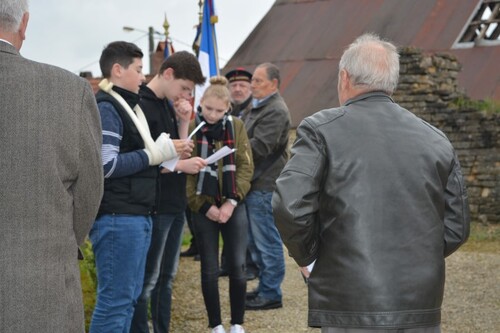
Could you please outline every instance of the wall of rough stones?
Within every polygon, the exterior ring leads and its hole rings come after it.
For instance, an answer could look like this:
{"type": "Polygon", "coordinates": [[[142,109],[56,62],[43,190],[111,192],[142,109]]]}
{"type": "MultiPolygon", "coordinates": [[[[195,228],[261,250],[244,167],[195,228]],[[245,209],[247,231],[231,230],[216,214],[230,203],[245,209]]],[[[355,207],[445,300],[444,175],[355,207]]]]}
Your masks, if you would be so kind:
{"type": "Polygon", "coordinates": [[[469,107],[459,107],[457,101],[466,98],[458,86],[456,79],[461,67],[456,58],[448,54],[425,54],[415,48],[405,48],[400,51],[401,57],[400,61],[401,65],[399,86],[393,98],[401,105],[438,128],[446,134],[454,146],[459,157],[468,190],[472,218],[473,222],[490,223],[500,223],[500,112],[482,110],[469,107]]]}

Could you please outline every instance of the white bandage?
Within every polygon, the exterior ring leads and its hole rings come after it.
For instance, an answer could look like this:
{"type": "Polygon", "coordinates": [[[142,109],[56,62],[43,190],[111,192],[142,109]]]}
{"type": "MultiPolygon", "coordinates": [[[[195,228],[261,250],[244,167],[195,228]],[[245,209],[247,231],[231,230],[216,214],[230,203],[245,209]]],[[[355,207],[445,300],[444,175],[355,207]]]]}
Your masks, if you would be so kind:
{"type": "Polygon", "coordinates": [[[144,150],[148,156],[149,160],[149,165],[153,166],[161,164],[164,161],[169,160],[176,157],[177,153],[173,142],[170,138],[168,134],[162,133],[157,139],[154,143],[154,145],[149,147],[144,150]]]}

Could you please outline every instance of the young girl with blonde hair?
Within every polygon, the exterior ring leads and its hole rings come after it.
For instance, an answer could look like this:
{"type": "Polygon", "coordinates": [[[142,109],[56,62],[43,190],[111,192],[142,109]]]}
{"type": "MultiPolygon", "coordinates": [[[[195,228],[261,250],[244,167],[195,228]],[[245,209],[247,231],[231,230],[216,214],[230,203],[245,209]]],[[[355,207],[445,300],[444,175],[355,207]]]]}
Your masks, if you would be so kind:
{"type": "Polygon", "coordinates": [[[204,120],[205,123],[195,136],[195,146],[191,156],[198,156],[205,159],[224,146],[227,146],[235,151],[204,168],[198,175],[188,175],[187,187],[188,201],[192,214],[194,231],[199,249],[201,262],[201,283],[204,300],[212,333],[225,333],[221,318],[218,283],[219,275],[219,234],[222,234],[229,277],[229,287],[231,314],[231,333],[244,333],[243,324],[245,308],[246,282],[245,263],[248,223],[243,200],[250,188],[250,183],[253,173],[253,162],[247,134],[242,121],[230,115],[230,95],[225,77],[214,77],[210,79],[211,84],[205,91],[200,101],[201,110],[190,124],[190,132],[204,120]]]}

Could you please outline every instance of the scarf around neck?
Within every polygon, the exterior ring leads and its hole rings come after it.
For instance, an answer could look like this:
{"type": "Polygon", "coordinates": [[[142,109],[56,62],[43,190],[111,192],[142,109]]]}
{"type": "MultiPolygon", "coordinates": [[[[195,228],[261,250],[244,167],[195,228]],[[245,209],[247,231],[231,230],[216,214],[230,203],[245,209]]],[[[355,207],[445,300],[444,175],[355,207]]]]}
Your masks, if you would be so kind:
{"type": "MultiPolygon", "coordinates": [[[[219,187],[219,181],[218,162],[208,165],[204,169],[199,172],[196,193],[210,196],[214,198],[218,207],[222,204],[222,198],[226,198],[237,199],[236,178],[236,170],[235,153],[232,153],[222,158],[222,188],[219,187]]],[[[196,134],[196,141],[198,156],[205,159],[213,154],[216,148],[215,143],[222,140],[223,145],[233,148],[235,147],[234,132],[234,126],[232,116],[226,113],[224,117],[215,124],[205,124],[196,134]]],[[[195,119],[195,124],[197,125],[204,120],[201,113],[197,113],[195,119]]]]}
{"type": "MultiPolygon", "coordinates": [[[[106,79],[103,79],[98,85],[100,89],[107,93],[117,100],[127,113],[132,120],[144,142],[146,148],[153,156],[153,158],[158,159],[157,156],[161,156],[161,153],[152,138],[146,118],[142,110],[138,104],[133,101],[134,97],[131,92],[122,96],[122,93],[127,91],[113,85],[113,83],[106,79]],[[129,103],[133,105],[133,109],[129,103]]],[[[173,154],[174,157],[177,154],[173,154]]]]}

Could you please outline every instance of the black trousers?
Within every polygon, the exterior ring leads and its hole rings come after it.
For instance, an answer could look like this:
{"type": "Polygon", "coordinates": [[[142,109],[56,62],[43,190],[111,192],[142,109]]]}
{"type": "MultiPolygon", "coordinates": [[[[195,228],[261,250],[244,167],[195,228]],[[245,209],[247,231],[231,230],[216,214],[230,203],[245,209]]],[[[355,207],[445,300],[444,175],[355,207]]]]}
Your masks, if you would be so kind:
{"type": "Polygon", "coordinates": [[[235,209],[232,216],[227,223],[222,224],[209,220],[206,216],[195,213],[193,215],[194,230],[196,238],[201,261],[201,283],[203,296],[209,320],[209,326],[214,327],[221,324],[221,315],[218,284],[219,282],[219,234],[221,234],[226,248],[226,254],[227,268],[229,275],[229,286],[231,314],[231,324],[242,324],[244,319],[246,287],[245,262],[248,230],[248,223],[246,217],[246,209],[244,204],[240,204],[235,209]]]}

